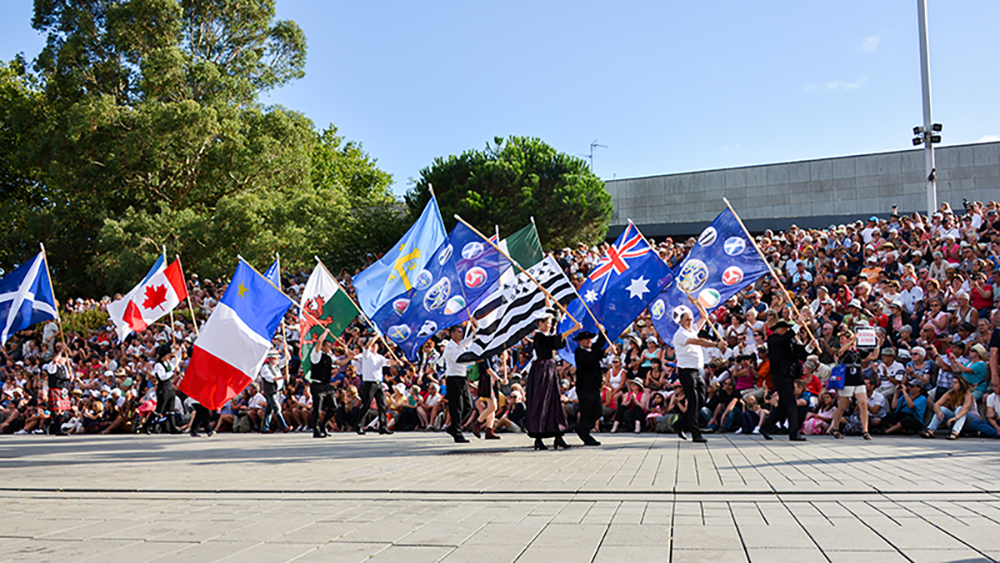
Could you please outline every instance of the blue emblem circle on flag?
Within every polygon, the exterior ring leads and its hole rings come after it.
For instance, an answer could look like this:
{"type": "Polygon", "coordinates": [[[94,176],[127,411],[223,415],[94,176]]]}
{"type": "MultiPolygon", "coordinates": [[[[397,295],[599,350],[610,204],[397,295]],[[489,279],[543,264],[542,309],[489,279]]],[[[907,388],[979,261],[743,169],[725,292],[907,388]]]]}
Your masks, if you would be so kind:
{"type": "Polygon", "coordinates": [[[463,297],[459,295],[456,295],[448,300],[445,307],[444,312],[447,315],[451,315],[455,314],[459,312],[465,308],[465,301],[463,297]]]}
{"type": "Polygon", "coordinates": [[[715,228],[710,226],[711,227],[706,228],[699,237],[698,242],[701,246],[710,246],[716,241],[717,237],[717,232],[715,228]]]}
{"type": "Polygon", "coordinates": [[[433,321],[427,319],[417,334],[418,338],[429,336],[437,332],[437,324],[433,321]]]}
{"type": "Polygon", "coordinates": [[[441,278],[434,286],[429,289],[424,298],[424,308],[429,311],[442,307],[447,301],[450,294],[450,283],[448,278],[441,278]]]}
{"type": "Polygon", "coordinates": [[[401,298],[395,300],[392,306],[397,315],[401,315],[407,310],[410,303],[410,299],[401,298]]]}
{"type": "Polygon", "coordinates": [[[691,293],[701,288],[707,280],[709,272],[705,263],[700,260],[694,259],[690,259],[684,265],[677,277],[678,287],[686,292],[691,293]]]}
{"type": "Polygon", "coordinates": [[[680,325],[681,318],[685,313],[693,315],[691,309],[684,305],[679,305],[672,310],[671,315],[672,320],[677,324],[680,325]]]}
{"type": "Polygon", "coordinates": [[[423,269],[417,277],[413,286],[416,290],[423,290],[429,287],[432,283],[434,279],[433,275],[429,270],[423,269]]]}
{"type": "Polygon", "coordinates": [[[650,306],[650,313],[653,319],[660,320],[663,316],[665,312],[665,304],[662,299],[658,299],[650,306]]]}
{"type": "Polygon", "coordinates": [[[449,244],[441,251],[441,253],[438,257],[439,264],[443,266],[446,262],[450,259],[453,252],[453,246],[449,244]]]}
{"type": "Polygon", "coordinates": [[[741,237],[729,237],[724,244],[725,253],[731,256],[736,256],[740,254],[745,250],[746,244],[745,239],[741,237]]]}
{"type": "Polygon", "coordinates": [[[465,275],[465,285],[471,289],[477,288],[485,283],[487,279],[487,273],[482,267],[472,267],[465,275]]]}
{"type": "Polygon", "coordinates": [[[397,342],[403,342],[410,336],[411,330],[409,326],[400,324],[390,327],[387,332],[389,338],[397,342]]]}
{"type": "Polygon", "coordinates": [[[468,260],[472,260],[476,258],[482,254],[484,249],[484,244],[477,242],[470,242],[465,245],[462,250],[462,255],[464,259],[468,260]]]}
{"type": "Polygon", "coordinates": [[[743,280],[744,272],[738,266],[731,266],[724,271],[722,275],[722,282],[726,285],[730,286],[738,284],[743,280]]]}

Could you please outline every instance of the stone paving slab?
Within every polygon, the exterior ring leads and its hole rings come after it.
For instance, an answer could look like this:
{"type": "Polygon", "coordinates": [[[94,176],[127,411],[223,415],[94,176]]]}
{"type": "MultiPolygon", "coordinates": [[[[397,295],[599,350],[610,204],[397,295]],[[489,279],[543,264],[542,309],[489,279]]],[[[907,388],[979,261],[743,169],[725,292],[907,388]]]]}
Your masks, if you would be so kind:
{"type": "Polygon", "coordinates": [[[342,435],[319,441],[303,435],[228,435],[199,440],[175,436],[75,437],[64,439],[34,436],[0,438],[0,561],[405,561],[409,562],[576,561],[766,561],[988,561],[1000,559],[1000,442],[975,440],[949,442],[877,437],[876,441],[815,439],[800,445],[748,436],[711,436],[707,447],[657,435],[601,435],[604,446],[534,453],[527,437],[507,435],[502,440],[457,446],[438,434],[412,433],[389,437],[342,435]]]}

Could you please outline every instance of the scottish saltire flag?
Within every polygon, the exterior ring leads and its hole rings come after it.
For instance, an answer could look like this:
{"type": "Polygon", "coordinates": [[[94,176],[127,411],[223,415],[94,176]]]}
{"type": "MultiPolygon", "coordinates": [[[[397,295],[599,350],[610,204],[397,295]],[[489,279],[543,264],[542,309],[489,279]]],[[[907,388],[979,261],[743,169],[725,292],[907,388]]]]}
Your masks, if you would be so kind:
{"type": "Polygon", "coordinates": [[[677,283],[667,288],[655,298],[650,306],[650,314],[654,327],[665,342],[671,342],[676,331],[681,313],[686,310],[691,311],[696,319],[700,316],[691,300],[695,299],[710,313],[745,287],[768,273],[767,265],[730,209],[726,209],[699,236],[697,242],[677,269],[677,283]]]}
{"type": "Polygon", "coordinates": [[[131,332],[139,332],[171,311],[187,297],[187,291],[178,259],[167,267],[164,255],[161,255],[143,280],[122,298],[109,304],[107,310],[112,321],[116,328],[116,332],[120,341],[124,340],[131,332]]]}
{"type": "Polygon", "coordinates": [[[271,281],[274,285],[280,288],[281,287],[280,278],[280,271],[279,260],[276,258],[272,265],[263,273],[264,277],[271,281]]]}
{"type": "Polygon", "coordinates": [[[5,344],[10,335],[37,323],[58,318],[52,286],[49,277],[44,252],[40,252],[30,261],[17,268],[0,281],[0,322],[2,326],[0,333],[0,345],[5,344]]]}
{"type": "Polygon", "coordinates": [[[419,348],[437,331],[459,324],[469,319],[470,304],[479,300],[509,266],[509,261],[483,238],[460,221],[427,263],[426,267],[412,276],[412,289],[396,297],[376,312],[372,319],[389,339],[400,346],[407,358],[412,361],[417,359],[419,348]]]}
{"type": "Polygon", "coordinates": [[[415,278],[422,272],[431,256],[441,245],[447,237],[435,197],[432,196],[420,217],[397,244],[380,259],[354,277],[353,282],[359,305],[366,315],[373,318],[377,311],[398,296],[413,290],[415,286],[415,278]]]}
{"type": "Polygon", "coordinates": [[[195,342],[188,367],[179,389],[211,410],[218,409],[248,386],[258,373],[271,347],[271,339],[292,302],[262,276],[241,260],[225,293],[195,342]]]}
{"type": "MultiPolygon", "coordinates": [[[[672,271],[646,242],[636,226],[630,222],[624,231],[595,266],[587,278],[578,290],[580,297],[567,307],[568,312],[583,325],[583,330],[599,333],[598,328],[581,300],[585,301],[593,315],[604,325],[605,331],[610,339],[616,339],[664,288],[674,280],[672,271]]],[[[559,354],[575,366],[574,351],[577,343],[570,341],[559,354]]],[[[572,327],[572,320],[564,316],[557,330],[562,333],[572,327]]]]}

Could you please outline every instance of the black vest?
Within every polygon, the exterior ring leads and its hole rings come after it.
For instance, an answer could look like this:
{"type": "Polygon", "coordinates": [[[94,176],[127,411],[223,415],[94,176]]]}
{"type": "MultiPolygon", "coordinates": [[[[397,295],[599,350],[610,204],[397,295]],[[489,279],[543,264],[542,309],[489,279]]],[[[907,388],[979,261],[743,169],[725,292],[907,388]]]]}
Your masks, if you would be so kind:
{"type": "Polygon", "coordinates": [[[329,384],[331,379],[333,364],[331,356],[327,354],[322,354],[321,360],[317,363],[313,363],[311,366],[310,378],[313,383],[320,383],[329,384]]]}
{"type": "Polygon", "coordinates": [[[60,389],[65,388],[69,380],[69,373],[67,367],[63,365],[57,365],[55,373],[48,374],[48,384],[49,388],[58,388],[60,389]]]}

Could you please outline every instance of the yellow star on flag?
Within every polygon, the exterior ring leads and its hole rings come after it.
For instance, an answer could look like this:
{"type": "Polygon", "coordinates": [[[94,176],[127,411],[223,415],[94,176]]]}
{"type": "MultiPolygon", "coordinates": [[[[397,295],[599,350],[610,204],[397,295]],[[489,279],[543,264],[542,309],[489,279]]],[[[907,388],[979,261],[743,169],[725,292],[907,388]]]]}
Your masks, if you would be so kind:
{"type": "Polygon", "coordinates": [[[240,297],[244,299],[245,292],[249,290],[246,288],[242,282],[239,285],[237,290],[240,297]]]}

